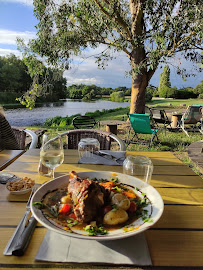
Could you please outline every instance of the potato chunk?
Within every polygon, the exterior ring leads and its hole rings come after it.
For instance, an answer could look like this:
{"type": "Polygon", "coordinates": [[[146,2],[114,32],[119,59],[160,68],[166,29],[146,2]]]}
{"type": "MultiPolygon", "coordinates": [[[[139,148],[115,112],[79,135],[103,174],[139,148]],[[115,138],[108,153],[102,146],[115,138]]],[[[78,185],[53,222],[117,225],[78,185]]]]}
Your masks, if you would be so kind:
{"type": "Polygon", "coordinates": [[[118,209],[114,209],[106,213],[104,217],[104,224],[111,225],[115,225],[123,223],[128,220],[128,215],[126,211],[120,208],[118,209]]]}
{"type": "Polygon", "coordinates": [[[62,197],[61,199],[61,203],[66,204],[72,204],[72,201],[69,194],[67,195],[62,197]]]}
{"type": "Polygon", "coordinates": [[[115,194],[112,198],[112,203],[116,205],[119,209],[120,208],[124,210],[127,210],[130,206],[130,202],[128,198],[125,196],[119,193],[115,194]]]}

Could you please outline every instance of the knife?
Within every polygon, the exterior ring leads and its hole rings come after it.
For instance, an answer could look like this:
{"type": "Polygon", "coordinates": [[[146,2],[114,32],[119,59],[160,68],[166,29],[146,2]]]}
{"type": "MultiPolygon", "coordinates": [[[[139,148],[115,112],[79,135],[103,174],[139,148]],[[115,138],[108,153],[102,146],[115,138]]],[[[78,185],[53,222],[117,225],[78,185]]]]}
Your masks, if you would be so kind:
{"type": "Polygon", "coordinates": [[[28,217],[30,213],[30,203],[32,196],[34,193],[36,189],[33,188],[33,189],[28,200],[25,213],[18,225],[15,231],[9,241],[3,253],[5,255],[9,255],[22,256],[24,253],[29,243],[37,223],[33,216],[28,220],[28,217]]]}

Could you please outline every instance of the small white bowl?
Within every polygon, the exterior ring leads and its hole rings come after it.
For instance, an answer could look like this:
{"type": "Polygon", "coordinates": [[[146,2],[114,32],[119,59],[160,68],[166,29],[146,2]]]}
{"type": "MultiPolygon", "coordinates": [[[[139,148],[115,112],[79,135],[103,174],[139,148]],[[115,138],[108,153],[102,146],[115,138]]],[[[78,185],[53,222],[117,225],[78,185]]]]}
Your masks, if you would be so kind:
{"type": "MultiPolygon", "coordinates": [[[[24,188],[24,186],[22,189],[16,190],[10,190],[9,187],[11,182],[15,182],[21,180],[23,180],[21,179],[14,179],[12,180],[7,182],[6,185],[7,190],[11,193],[9,194],[18,195],[22,195],[27,193],[31,191],[35,184],[34,180],[31,181],[33,181],[33,185],[32,186],[28,188],[24,188]]],[[[26,181],[24,178],[23,178],[24,181],[26,181]]]]}

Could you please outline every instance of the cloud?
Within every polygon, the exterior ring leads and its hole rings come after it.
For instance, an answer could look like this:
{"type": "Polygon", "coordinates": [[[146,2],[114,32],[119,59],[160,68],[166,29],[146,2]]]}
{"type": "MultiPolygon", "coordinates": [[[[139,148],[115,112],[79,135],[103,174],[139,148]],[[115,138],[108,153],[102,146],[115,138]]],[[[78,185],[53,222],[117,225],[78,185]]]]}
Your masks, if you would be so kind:
{"type": "Polygon", "coordinates": [[[13,3],[18,3],[23,4],[29,6],[33,6],[33,0],[1,0],[1,2],[10,3],[8,2],[13,3]]]}
{"type": "Polygon", "coordinates": [[[4,29],[0,29],[0,44],[16,45],[16,41],[17,37],[24,39],[26,44],[29,40],[30,39],[35,38],[35,32],[31,32],[27,31],[23,32],[13,31],[4,29]]]}
{"type": "Polygon", "coordinates": [[[107,65],[105,69],[98,69],[97,64],[93,55],[96,55],[103,50],[102,46],[94,50],[89,50],[83,53],[83,55],[83,57],[85,53],[86,58],[82,57],[82,56],[74,57],[74,62],[70,70],[64,71],[64,76],[67,80],[67,85],[76,84],[94,84],[103,87],[110,87],[114,88],[118,86],[124,86],[131,87],[131,78],[126,77],[126,71],[130,71],[130,67],[128,59],[124,53],[118,53],[117,58],[112,60],[113,61],[108,61],[107,65]]]}
{"type": "Polygon", "coordinates": [[[20,58],[22,57],[22,55],[20,51],[16,50],[8,49],[4,49],[0,48],[0,56],[3,57],[5,56],[6,57],[11,54],[13,54],[20,58]]]}

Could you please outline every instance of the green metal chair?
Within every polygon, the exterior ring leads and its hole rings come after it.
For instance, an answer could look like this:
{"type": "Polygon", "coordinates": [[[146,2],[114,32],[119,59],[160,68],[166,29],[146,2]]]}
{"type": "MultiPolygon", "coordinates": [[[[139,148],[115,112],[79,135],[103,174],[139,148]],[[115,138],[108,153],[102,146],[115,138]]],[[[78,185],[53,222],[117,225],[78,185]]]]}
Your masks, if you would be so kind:
{"type": "MultiPolygon", "coordinates": [[[[131,126],[129,130],[127,144],[128,145],[131,143],[136,143],[143,142],[143,139],[138,138],[138,134],[150,134],[151,136],[151,138],[149,142],[149,146],[151,146],[152,145],[155,138],[156,138],[158,142],[159,140],[157,135],[158,129],[154,128],[153,124],[150,120],[150,115],[148,114],[129,114],[129,118],[131,126]],[[129,139],[131,130],[132,128],[134,132],[132,139],[129,139]],[[136,137],[137,139],[137,141],[132,140],[136,137]]],[[[144,141],[145,143],[145,140],[144,141]]]]}

